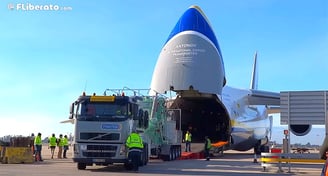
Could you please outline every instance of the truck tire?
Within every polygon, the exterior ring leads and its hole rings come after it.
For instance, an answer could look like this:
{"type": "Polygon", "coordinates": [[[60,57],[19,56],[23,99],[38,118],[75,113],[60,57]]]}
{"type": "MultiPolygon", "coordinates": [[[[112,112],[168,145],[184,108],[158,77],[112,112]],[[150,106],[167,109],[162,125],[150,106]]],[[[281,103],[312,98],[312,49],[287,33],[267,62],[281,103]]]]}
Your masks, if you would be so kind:
{"type": "Polygon", "coordinates": [[[182,150],[180,145],[178,148],[178,156],[181,157],[182,151],[180,150],[182,150]]]}
{"type": "Polygon", "coordinates": [[[78,170],[85,170],[86,168],[86,164],[84,163],[77,163],[77,166],[78,170]]]}
{"type": "Polygon", "coordinates": [[[174,156],[174,151],[171,147],[169,157],[169,161],[171,161],[175,159],[174,156]]]}
{"type": "Polygon", "coordinates": [[[178,157],[179,159],[179,156],[178,147],[175,147],[174,149],[175,161],[178,157]]]}
{"type": "Polygon", "coordinates": [[[149,160],[148,146],[149,145],[143,145],[145,146],[144,149],[144,156],[145,160],[144,161],[144,165],[148,165],[147,164],[149,160]]]}
{"type": "Polygon", "coordinates": [[[181,148],[182,147],[178,146],[178,158],[182,157],[181,156],[181,148]]]}
{"type": "Polygon", "coordinates": [[[142,153],[141,151],[140,161],[139,162],[139,166],[144,166],[145,160],[145,155],[144,150],[142,153]]]}
{"type": "Polygon", "coordinates": [[[141,154],[141,159],[139,163],[139,166],[142,166],[147,165],[149,157],[148,154],[148,144],[146,143],[144,143],[144,147],[141,154]]]}

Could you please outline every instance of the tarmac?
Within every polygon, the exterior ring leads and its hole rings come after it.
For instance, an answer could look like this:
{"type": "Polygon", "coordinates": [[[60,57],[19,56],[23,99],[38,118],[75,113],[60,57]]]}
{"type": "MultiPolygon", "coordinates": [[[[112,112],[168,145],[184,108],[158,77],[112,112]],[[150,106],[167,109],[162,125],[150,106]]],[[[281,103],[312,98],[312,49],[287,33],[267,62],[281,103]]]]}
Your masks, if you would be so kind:
{"type": "Polygon", "coordinates": [[[300,175],[313,176],[320,175],[322,167],[322,164],[291,164],[290,173],[287,167],[282,167],[282,172],[278,172],[278,167],[273,167],[265,171],[264,171],[260,163],[253,163],[254,156],[251,150],[246,152],[238,152],[230,150],[224,152],[223,156],[220,155],[212,157],[210,161],[206,161],[203,159],[177,160],[173,161],[163,161],[156,159],[151,159],[146,166],[140,167],[139,172],[135,173],[130,171],[126,171],[122,164],[119,164],[107,166],[87,166],[86,170],[77,170],[77,164],[72,161],[72,146],[67,154],[68,159],[57,159],[56,155],[57,153],[57,149],[54,159],[51,159],[50,152],[47,146],[44,146],[42,153],[44,162],[37,162],[30,164],[0,164],[0,176],[19,176],[23,175],[34,176],[70,176],[74,175],[85,176],[98,176],[117,175],[121,176],[132,175],[152,175],[163,176],[167,175],[174,176],[179,176],[196,175],[203,176],[207,175],[230,176],[245,176],[264,175],[268,176],[287,175],[300,175]]]}

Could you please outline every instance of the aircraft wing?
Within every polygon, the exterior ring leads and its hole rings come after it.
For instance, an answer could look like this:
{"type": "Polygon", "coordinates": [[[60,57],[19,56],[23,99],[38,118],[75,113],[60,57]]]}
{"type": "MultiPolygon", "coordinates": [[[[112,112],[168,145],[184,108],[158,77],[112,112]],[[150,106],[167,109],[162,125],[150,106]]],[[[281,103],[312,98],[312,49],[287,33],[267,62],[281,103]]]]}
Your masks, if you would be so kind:
{"type": "Polygon", "coordinates": [[[263,105],[276,106],[280,106],[280,93],[264,91],[258,90],[250,89],[250,94],[248,94],[248,101],[250,105],[263,105]]]}
{"type": "Polygon", "coordinates": [[[267,105],[267,113],[269,114],[280,113],[280,93],[264,91],[258,90],[250,89],[250,94],[248,94],[248,103],[251,105],[267,105]]]}

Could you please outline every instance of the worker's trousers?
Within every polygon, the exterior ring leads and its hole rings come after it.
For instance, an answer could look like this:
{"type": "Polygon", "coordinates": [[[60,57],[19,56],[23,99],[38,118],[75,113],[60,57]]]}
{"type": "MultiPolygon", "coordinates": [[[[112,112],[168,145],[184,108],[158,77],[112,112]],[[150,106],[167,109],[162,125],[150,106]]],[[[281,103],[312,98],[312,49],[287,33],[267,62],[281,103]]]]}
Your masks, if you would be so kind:
{"type": "Polygon", "coordinates": [[[191,142],[190,141],[186,141],[186,145],[185,152],[191,152],[191,142]]]}
{"type": "Polygon", "coordinates": [[[61,159],[62,157],[62,152],[63,146],[58,146],[58,153],[57,158],[61,159]]]}
{"type": "Polygon", "coordinates": [[[210,149],[206,149],[205,148],[204,153],[206,160],[210,160],[210,152],[209,154],[210,149]]]}
{"type": "Polygon", "coordinates": [[[43,161],[42,158],[41,153],[42,149],[42,145],[35,145],[35,161],[43,161]]]}

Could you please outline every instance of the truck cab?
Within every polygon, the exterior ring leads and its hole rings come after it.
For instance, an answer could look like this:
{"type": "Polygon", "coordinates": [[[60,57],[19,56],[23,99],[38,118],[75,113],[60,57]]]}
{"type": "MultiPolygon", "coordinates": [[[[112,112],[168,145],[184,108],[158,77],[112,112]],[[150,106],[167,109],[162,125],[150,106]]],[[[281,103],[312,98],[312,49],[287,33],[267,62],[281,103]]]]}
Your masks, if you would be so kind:
{"type": "MultiPolygon", "coordinates": [[[[115,163],[128,163],[127,154],[125,147],[125,142],[132,130],[138,123],[139,115],[139,111],[136,97],[131,97],[122,95],[102,96],[93,95],[89,96],[84,93],[71,105],[69,118],[74,120],[74,132],[73,161],[77,163],[77,169],[83,169],[94,164],[99,165],[107,165],[115,163]]],[[[143,156],[143,158],[148,158],[148,156],[143,156]]]]}

